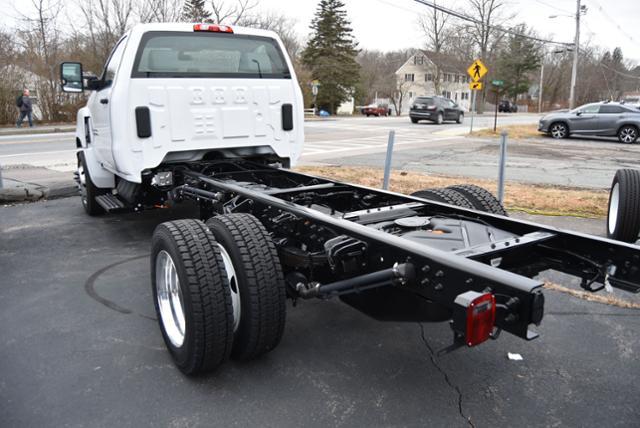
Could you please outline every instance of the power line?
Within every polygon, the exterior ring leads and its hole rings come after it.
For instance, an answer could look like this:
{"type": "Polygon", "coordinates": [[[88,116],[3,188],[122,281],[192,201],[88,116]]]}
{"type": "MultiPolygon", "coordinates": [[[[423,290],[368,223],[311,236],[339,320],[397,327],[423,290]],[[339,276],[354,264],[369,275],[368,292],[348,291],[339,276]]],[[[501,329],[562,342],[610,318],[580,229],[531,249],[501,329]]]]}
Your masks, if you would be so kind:
{"type": "Polygon", "coordinates": [[[567,14],[572,14],[573,12],[562,9],[555,6],[544,1],[540,0],[533,0],[538,3],[546,6],[560,12],[567,14]]]}
{"type": "Polygon", "coordinates": [[[627,37],[628,38],[633,42],[637,43],[635,39],[628,33],[607,14],[604,8],[595,0],[589,0],[591,1],[595,4],[601,14],[620,31],[620,33],[627,37]]]}
{"type": "Polygon", "coordinates": [[[484,22],[463,14],[454,10],[423,0],[413,0],[416,2],[457,18],[478,25],[483,25],[489,28],[509,34],[518,37],[520,37],[539,42],[547,44],[552,44],[564,46],[569,46],[574,45],[571,43],[559,42],[552,40],[535,37],[520,33],[511,29],[495,25],[488,25],[484,22]]]}

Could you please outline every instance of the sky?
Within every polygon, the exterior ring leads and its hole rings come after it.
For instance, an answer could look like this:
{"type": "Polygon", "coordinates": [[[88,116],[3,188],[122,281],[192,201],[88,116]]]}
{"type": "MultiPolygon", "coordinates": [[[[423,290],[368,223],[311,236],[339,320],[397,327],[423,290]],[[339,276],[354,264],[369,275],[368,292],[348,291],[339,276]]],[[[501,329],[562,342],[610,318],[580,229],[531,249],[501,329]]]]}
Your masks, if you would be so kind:
{"type": "MultiPolygon", "coordinates": [[[[412,0],[343,0],[357,40],[361,48],[386,50],[385,51],[403,48],[423,48],[425,40],[417,24],[417,17],[429,8],[412,0]]],[[[640,18],[640,0],[582,0],[588,10],[582,21],[581,44],[586,42],[610,50],[618,46],[622,48],[624,57],[640,65],[640,33],[636,32],[640,18]]],[[[523,22],[536,30],[540,36],[561,42],[573,42],[575,31],[575,21],[569,16],[548,17],[552,15],[575,15],[576,0],[505,0],[507,11],[517,14],[515,19],[506,24],[514,25],[523,22]]],[[[260,0],[259,6],[260,10],[280,12],[294,20],[298,34],[303,37],[309,33],[309,25],[317,6],[317,0],[260,0]]],[[[467,6],[467,0],[440,0],[439,4],[452,8],[469,15],[474,12],[467,6]]],[[[25,6],[30,0],[0,0],[0,8],[4,11],[11,10],[15,11],[17,6],[28,13],[25,6]]],[[[0,27],[13,27],[15,13],[3,13],[0,17],[0,27]]],[[[73,5],[75,0],[65,0],[66,4],[73,5]]]]}

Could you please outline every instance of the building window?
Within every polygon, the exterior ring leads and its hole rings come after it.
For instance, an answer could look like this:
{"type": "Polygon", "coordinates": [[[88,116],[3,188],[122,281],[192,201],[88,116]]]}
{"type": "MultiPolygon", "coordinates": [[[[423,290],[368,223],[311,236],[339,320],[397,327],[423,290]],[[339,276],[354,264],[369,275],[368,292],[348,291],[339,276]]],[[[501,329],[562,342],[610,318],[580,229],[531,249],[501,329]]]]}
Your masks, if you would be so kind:
{"type": "Polygon", "coordinates": [[[455,92],[454,96],[454,100],[457,101],[458,101],[458,92],[455,92]]]}
{"type": "Polygon", "coordinates": [[[415,57],[414,55],[414,65],[423,65],[424,63],[424,56],[420,56],[416,55],[415,57]]]}
{"type": "Polygon", "coordinates": [[[413,92],[410,91],[409,94],[408,93],[410,99],[413,98],[413,92]]]}
{"type": "Polygon", "coordinates": [[[427,73],[425,76],[425,81],[433,81],[433,74],[431,73],[427,73]]]}
{"type": "Polygon", "coordinates": [[[413,82],[415,77],[413,73],[408,73],[404,75],[404,78],[405,82],[413,82]]]}
{"type": "Polygon", "coordinates": [[[460,80],[460,75],[457,75],[456,73],[455,78],[455,83],[459,83],[460,82],[459,78],[460,80]]]}

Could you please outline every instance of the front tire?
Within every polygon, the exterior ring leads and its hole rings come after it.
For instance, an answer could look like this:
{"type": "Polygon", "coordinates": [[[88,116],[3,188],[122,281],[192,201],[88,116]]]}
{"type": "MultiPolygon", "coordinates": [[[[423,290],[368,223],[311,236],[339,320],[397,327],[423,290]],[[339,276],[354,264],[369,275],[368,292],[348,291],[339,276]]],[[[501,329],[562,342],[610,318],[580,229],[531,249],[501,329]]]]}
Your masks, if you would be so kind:
{"type": "Polygon", "coordinates": [[[457,124],[461,124],[462,123],[464,118],[464,114],[463,113],[459,113],[458,118],[457,116],[456,122],[457,124]]]}
{"type": "Polygon", "coordinates": [[[419,119],[415,118],[411,118],[411,122],[414,124],[417,124],[419,121],[419,119]]]}
{"type": "Polygon", "coordinates": [[[156,312],[164,341],[177,367],[185,374],[192,375],[212,371],[227,360],[231,352],[233,341],[233,319],[231,298],[220,251],[211,232],[201,221],[188,219],[166,222],[156,227],[152,240],[151,265],[151,281],[156,312]]]}
{"type": "Polygon", "coordinates": [[[629,125],[625,125],[619,129],[617,135],[619,142],[627,144],[632,144],[636,142],[638,138],[638,130],[635,126],[629,125]]]}
{"type": "Polygon", "coordinates": [[[227,272],[233,269],[234,277],[229,277],[232,298],[239,297],[238,301],[234,303],[234,339],[231,358],[244,361],[254,359],[274,349],[279,343],[283,335],[286,316],[286,289],[281,266],[276,248],[269,234],[259,220],[251,214],[238,213],[218,216],[208,220],[206,224],[210,229],[219,245],[227,272]]]}
{"type": "Polygon", "coordinates": [[[623,169],[617,171],[612,183],[609,200],[607,222],[607,237],[617,240],[633,243],[637,241],[640,230],[640,171],[629,169],[623,169]]]}
{"type": "Polygon", "coordinates": [[[569,135],[569,130],[566,124],[562,122],[555,122],[550,125],[549,130],[549,134],[552,138],[556,139],[560,139],[567,138],[569,135]]]}
{"type": "Polygon", "coordinates": [[[438,113],[436,121],[436,124],[440,125],[443,124],[444,120],[444,117],[442,113],[438,113]]]}

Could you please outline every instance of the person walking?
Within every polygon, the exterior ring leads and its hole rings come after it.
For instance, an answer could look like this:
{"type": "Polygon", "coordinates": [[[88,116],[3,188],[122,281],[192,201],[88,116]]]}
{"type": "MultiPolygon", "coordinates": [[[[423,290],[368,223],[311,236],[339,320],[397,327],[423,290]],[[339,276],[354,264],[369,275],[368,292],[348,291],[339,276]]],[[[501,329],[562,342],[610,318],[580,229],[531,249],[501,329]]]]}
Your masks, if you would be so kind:
{"type": "Polygon", "coordinates": [[[17,107],[19,107],[20,112],[18,120],[16,123],[16,127],[21,127],[24,119],[26,116],[28,119],[29,127],[33,127],[32,112],[33,111],[32,100],[29,95],[29,90],[25,89],[22,96],[19,96],[16,102],[17,107]]]}

